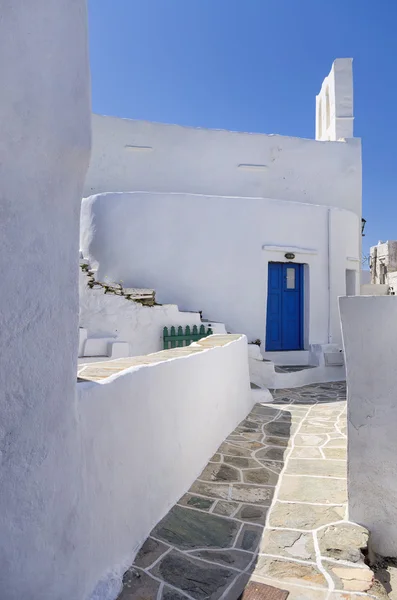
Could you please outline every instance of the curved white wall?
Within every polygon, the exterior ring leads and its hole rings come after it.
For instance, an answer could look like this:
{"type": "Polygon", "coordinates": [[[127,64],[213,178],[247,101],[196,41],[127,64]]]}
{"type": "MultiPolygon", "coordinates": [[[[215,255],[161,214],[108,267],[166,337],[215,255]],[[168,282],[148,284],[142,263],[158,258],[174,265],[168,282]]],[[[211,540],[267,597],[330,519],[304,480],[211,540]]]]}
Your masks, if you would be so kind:
{"type": "MultiPolygon", "coordinates": [[[[126,286],[155,288],[160,303],[176,303],[181,310],[203,311],[204,318],[224,322],[229,332],[244,332],[251,341],[265,337],[268,261],[285,261],[284,253],[292,249],[296,255],[295,262],[308,264],[307,289],[307,343],[340,342],[340,332],[337,297],[346,293],[346,269],[359,269],[359,218],[351,212],[319,206],[257,198],[238,198],[174,194],[137,193],[96,195],[83,200],[81,218],[81,248],[92,263],[98,264],[98,279],[106,275],[113,281],[122,280],[126,286]],[[330,239],[330,269],[328,273],[328,235],[330,239]]],[[[359,275],[357,275],[357,292],[359,288],[359,275]]]]}
{"type": "Polygon", "coordinates": [[[75,402],[78,331],[78,291],[77,272],[80,199],[89,158],[90,134],[90,94],[86,26],[85,0],[37,0],[30,2],[5,0],[1,3],[0,42],[2,96],[0,108],[1,219],[0,256],[1,287],[0,306],[0,593],[1,600],[30,600],[80,599],[84,576],[79,566],[86,539],[85,525],[78,516],[83,492],[83,468],[75,402]]]}
{"type": "Polygon", "coordinates": [[[361,143],[359,139],[350,139],[346,142],[330,143],[286,136],[257,134],[203,129],[93,115],[93,145],[91,161],[84,192],[86,196],[103,192],[125,192],[136,191],[198,193],[196,194],[271,198],[291,201],[332,206],[352,210],[361,218],[361,143]]]}

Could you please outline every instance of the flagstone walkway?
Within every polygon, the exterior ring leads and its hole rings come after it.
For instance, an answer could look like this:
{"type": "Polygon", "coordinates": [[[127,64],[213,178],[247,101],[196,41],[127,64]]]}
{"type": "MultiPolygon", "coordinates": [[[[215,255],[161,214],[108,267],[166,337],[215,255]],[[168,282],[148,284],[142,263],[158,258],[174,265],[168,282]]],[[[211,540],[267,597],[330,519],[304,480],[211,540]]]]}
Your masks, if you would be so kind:
{"type": "Polygon", "coordinates": [[[367,530],[346,521],[346,407],[344,382],[312,385],[297,389],[273,391],[274,404],[256,404],[251,413],[224,442],[189,490],[154,529],[137,556],[134,565],[125,573],[120,600],[237,600],[249,581],[260,582],[289,592],[288,600],[350,600],[377,597],[371,594],[373,572],[364,564],[361,549],[367,547],[367,530]]]}

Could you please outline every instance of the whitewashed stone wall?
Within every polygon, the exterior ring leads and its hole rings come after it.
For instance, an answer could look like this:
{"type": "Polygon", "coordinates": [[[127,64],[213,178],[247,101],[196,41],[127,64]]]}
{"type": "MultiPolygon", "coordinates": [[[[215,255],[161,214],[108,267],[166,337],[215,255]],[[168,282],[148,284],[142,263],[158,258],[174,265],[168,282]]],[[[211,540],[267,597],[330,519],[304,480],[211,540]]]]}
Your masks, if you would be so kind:
{"type": "Polygon", "coordinates": [[[397,298],[393,296],[340,298],[340,306],[347,373],[348,403],[348,475],[349,519],[370,529],[372,550],[384,556],[397,557],[397,525],[395,517],[397,510],[397,435],[397,405],[396,401],[397,379],[396,359],[397,355],[397,298]]]}
{"type": "Polygon", "coordinates": [[[85,493],[83,475],[84,466],[76,409],[76,385],[78,321],[78,286],[77,275],[80,202],[90,151],[90,82],[88,64],[85,0],[37,0],[30,2],[4,0],[1,4],[0,33],[0,65],[1,83],[0,124],[1,214],[0,261],[1,282],[0,317],[0,596],[2,600],[77,600],[83,597],[85,574],[82,570],[87,530],[80,512],[85,493]]]}
{"type": "Polygon", "coordinates": [[[201,325],[200,313],[195,312],[181,312],[176,305],[157,305],[152,307],[144,306],[136,302],[130,301],[123,297],[104,293],[103,289],[90,289],[87,284],[88,279],[85,272],[80,271],[80,326],[86,329],[89,337],[114,339],[127,342],[129,346],[128,356],[135,356],[141,354],[147,354],[159,351],[162,347],[163,328],[171,326],[201,325]]]}
{"type": "MultiPolygon", "coordinates": [[[[249,382],[246,338],[239,336],[222,347],[211,347],[211,343],[217,344],[217,336],[206,338],[203,352],[197,352],[198,345],[190,347],[194,354],[188,355],[189,349],[185,348],[183,357],[175,358],[170,350],[170,360],[156,364],[136,366],[100,383],[78,383],[79,414],[85,461],[85,507],[89,530],[87,553],[79,570],[84,570],[86,579],[92,585],[100,580],[93,598],[114,599],[120,587],[122,574],[132,563],[136,553],[154,526],[189,488],[223,440],[250,411],[253,403],[249,382]]],[[[65,593],[61,600],[72,600],[65,593]]]]}

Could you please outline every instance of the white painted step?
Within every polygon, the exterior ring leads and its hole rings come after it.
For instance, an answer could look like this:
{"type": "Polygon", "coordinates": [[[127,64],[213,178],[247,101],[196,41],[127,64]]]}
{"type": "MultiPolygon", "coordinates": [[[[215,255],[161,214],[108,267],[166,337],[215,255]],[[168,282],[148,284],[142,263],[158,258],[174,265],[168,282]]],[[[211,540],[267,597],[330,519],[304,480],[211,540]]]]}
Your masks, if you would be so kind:
{"type": "Polygon", "coordinates": [[[310,353],[307,349],[302,351],[294,351],[272,352],[263,352],[263,358],[272,361],[275,365],[280,366],[288,366],[309,365],[309,361],[310,353]]]}

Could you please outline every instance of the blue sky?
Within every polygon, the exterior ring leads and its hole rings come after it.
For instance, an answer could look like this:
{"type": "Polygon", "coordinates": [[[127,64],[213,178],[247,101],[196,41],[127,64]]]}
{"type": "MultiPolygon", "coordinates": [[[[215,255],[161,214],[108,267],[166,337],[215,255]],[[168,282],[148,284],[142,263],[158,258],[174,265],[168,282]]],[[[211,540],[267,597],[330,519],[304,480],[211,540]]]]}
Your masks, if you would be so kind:
{"type": "Polygon", "coordinates": [[[315,96],[335,57],[354,57],[355,135],[363,139],[363,214],[367,221],[364,251],[381,239],[397,239],[397,200],[396,187],[397,157],[395,142],[397,134],[397,0],[89,0],[89,16],[93,111],[103,114],[196,126],[309,137],[314,137],[315,96]]]}

